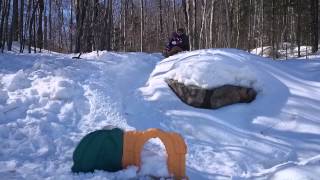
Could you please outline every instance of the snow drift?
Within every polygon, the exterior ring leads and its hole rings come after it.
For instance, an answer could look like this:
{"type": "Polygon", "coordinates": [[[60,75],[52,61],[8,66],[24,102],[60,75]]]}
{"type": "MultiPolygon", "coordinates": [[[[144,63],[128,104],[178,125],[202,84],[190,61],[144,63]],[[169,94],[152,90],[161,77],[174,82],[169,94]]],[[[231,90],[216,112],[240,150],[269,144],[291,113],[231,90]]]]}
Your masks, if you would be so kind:
{"type": "Polygon", "coordinates": [[[71,59],[72,55],[54,54],[29,54],[5,53],[0,55],[0,152],[1,178],[8,179],[114,179],[145,178],[148,174],[167,175],[165,160],[165,150],[158,140],[150,141],[142,155],[143,169],[139,172],[133,167],[114,173],[98,171],[91,174],[72,174],[70,170],[72,163],[72,153],[77,144],[84,135],[108,125],[116,126],[126,130],[156,128],[178,132],[183,136],[188,146],[187,162],[187,174],[190,179],[257,179],[281,179],[286,176],[306,178],[319,177],[320,157],[320,123],[319,119],[320,113],[320,62],[315,55],[315,60],[295,60],[276,62],[238,50],[228,49],[203,50],[179,54],[163,60],[161,54],[100,52],[98,57],[95,52],[82,55],[84,59],[78,60],[71,59]],[[205,87],[212,87],[226,82],[251,86],[261,91],[252,104],[239,104],[217,110],[209,110],[197,109],[187,106],[177,99],[163,80],[169,76],[184,82],[205,87]],[[295,176],[296,171],[302,176],[295,176]],[[214,72],[209,66],[215,67],[214,72]],[[188,71],[192,68],[192,74],[188,71]]]}

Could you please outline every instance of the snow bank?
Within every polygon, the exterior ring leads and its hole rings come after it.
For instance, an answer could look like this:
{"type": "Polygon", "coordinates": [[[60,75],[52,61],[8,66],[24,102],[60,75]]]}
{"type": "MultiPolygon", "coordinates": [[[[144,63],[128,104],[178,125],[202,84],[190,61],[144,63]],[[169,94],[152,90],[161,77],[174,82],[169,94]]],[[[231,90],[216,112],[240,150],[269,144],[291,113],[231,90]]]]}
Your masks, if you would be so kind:
{"type": "MultiPolygon", "coordinates": [[[[93,174],[72,174],[70,169],[72,165],[72,153],[81,138],[88,133],[110,125],[116,126],[126,130],[135,129],[127,124],[121,111],[121,93],[114,87],[127,85],[126,78],[127,73],[141,71],[135,66],[140,65],[142,69],[153,67],[155,56],[132,54],[130,61],[123,61],[120,57],[127,59],[128,55],[120,55],[115,59],[115,53],[103,52],[101,57],[87,54],[89,60],[72,60],[69,55],[65,56],[58,54],[44,54],[18,55],[11,53],[0,56],[0,137],[1,144],[0,155],[0,175],[6,179],[42,179],[48,177],[56,179],[126,179],[153,174],[154,169],[160,167],[166,169],[166,163],[154,163],[155,158],[160,158],[155,154],[145,154],[143,159],[148,165],[143,167],[139,175],[137,167],[133,167],[114,173],[98,171],[93,174]],[[145,57],[152,64],[139,62],[140,58],[145,57]],[[114,74],[120,70],[126,70],[121,74],[114,74]]],[[[158,170],[156,175],[167,174],[165,170],[158,170]]],[[[122,90],[133,91],[127,87],[122,90]]]]}
{"type": "Polygon", "coordinates": [[[307,178],[317,177],[319,170],[319,159],[315,158],[307,163],[298,163],[320,154],[320,90],[319,61],[292,60],[288,61],[273,61],[238,50],[228,49],[212,49],[182,53],[160,61],[163,57],[159,54],[99,52],[99,57],[96,52],[84,54],[80,60],[71,59],[72,55],[54,54],[25,54],[5,53],[0,55],[0,176],[5,179],[148,179],[147,175],[168,176],[165,150],[159,142],[151,141],[145,145],[142,155],[143,166],[139,173],[136,166],[114,173],[99,171],[83,174],[72,174],[70,170],[72,163],[72,154],[80,139],[90,132],[111,125],[127,130],[145,130],[149,128],[159,128],[180,133],[186,141],[189,150],[186,158],[188,179],[257,179],[279,178],[287,176],[307,178]],[[260,90],[256,100],[249,104],[239,104],[216,110],[196,109],[183,104],[172,92],[163,80],[166,78],[176,78],[183,82],[206,87],[213,87],[227,82],[256,88],[260,90]]]}
{"type": "Polygon", "coordinates": [[[269,179],[274,180],[293,180],[291,179],[300,180],[315,180],[319,178],[320,176],[320,167],[318,166],[309,166],[307,167],[294,167],[288,168],[279,172],[276,173],[269,179]]]}

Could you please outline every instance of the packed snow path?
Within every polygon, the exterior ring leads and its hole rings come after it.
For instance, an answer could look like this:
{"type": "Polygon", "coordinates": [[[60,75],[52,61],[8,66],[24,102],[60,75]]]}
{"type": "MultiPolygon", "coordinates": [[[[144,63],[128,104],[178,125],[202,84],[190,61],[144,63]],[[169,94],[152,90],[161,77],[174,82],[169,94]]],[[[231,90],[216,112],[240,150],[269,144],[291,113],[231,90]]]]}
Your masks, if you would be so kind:
{"type": "MultiPolygon", "coordinates": [[[[135,166],[116,173],[99,172],[75,175],[70,172],[72,164],[72,152],[82,137],[88,133],[108,125],[118,126],[126,130],[144,130],[148,128],[159,128],[180,133],[185,139],[188,146],[187,163],[187,174],[190,179],[242,179],[298,177],[311,179],[320,176],[320,97],[320,62],[317,58],[309,61],[299,60],[276,62],[236,50],[203,50],[177,55],[161,62],[162,56],[158,54],[134,53],[120,53],[100,52],[99,56],[94,52],[83,55],[83,59],[73,60],[70,55],[54,54],[38,54],[34,55],[10,53],[0,54],[0,155],[1,177],[8,179],[71,179],[126,179],[138,176],[143,178],[143,173],[137,174],[135,166]],[[256,72],[244,73],[251,79],[257,80],[256,88],[260,90],[256,100],[250,104],[238,104],[215,110],[207,110],[192,108],[182,103],[161,80],[163,74],[167,72],[166,68],[173,69],[180,63],[169,64],[173,62],[190,61],[194,58],[209,57],[215,55],[221,59],[237,60],[242,63],[256,72]]],[[[153,168],[146,172],[156,172],[163,175],[164,162],[156,167],[157,162],[153,160],[153,168]]],[[[224,69],[223,62],[219,67],[224,69]]],[[[205,70],[211,69],[199,67],[205,70]]]]}

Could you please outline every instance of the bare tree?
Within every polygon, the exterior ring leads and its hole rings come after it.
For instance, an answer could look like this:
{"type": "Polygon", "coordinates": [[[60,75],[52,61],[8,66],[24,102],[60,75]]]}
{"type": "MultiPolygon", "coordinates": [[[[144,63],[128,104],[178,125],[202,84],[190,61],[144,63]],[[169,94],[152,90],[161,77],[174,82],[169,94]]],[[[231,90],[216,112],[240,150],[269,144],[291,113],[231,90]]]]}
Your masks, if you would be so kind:
{"type": "Polygon", "coordinates": [[[173,17],[174,29],[177,29],[178,28],[177,21],[177,17],[176,6],[176,2],[177,1],[173,0],[173,8],[172,6],[173,13],[173,17]]]}
{"type": "Polygon", "coordinates": [[[13,9],[11,25],[9,37],[7,47],[8,45],[8,51],[11,51],[12,47],[12,41],[17,41],[18,39],[18,32],[19,34],[18,29],[19,31],[18,26],[18,16],[19,18],[18,11],[18,0],[13,0],[13,9]]]}
{"type": "Polygon", "coordinates": [[[37,43],[40,50],[40,53],[43,46],[43,32],[42,28],[43,24],[42,23],[43,17],[44,5],[44,1],[42,0],[38,0],[39,15],[38,19],[38,23],[37,38],[37,43]]]}
{"type": "Polygon", "coordinates": [[[296,34],[297,38],[298,54],[298,57],[301,57],[300,49],[301,43],[301,26],[300,28],[301,24],[301,0],[297,0],[297,30],[296,34]]]}
{"type": "Polygon", "coordinates": [[[24,50],[24,7],[25,3],[24,5],[24,0],[20,0],[20,27],[19,25],[20,30],[20,34],[19,37],[20,35],[19,41],[20,39],[20,52],[21,54],[24,50]]]}
{"type": "Polygon", "coordinates": [[[112,0],[108,0],[108,19],[107,34],[107,45],[106,49],[109,50],[111,50],[112,33],[113,27],[113,2],[112,0]]]}
{"type": "Polygon", "coordinates": [[[143,46],[143,38],[144,38],[143,36],[144,32],[143,34],[144,30],[144,0],[140,0],[141,7],[140,10],[140,16],[141,20],[140,25],[141,23],[140,32],[140,51],[142,52],[144,47],[143,46]]]}
{"type": "Polygon", "coordinates": [[[32,42],[33,42],[34,50],[36,53],[36,49],[35,36],[36,34],[32,31],[34,30],[35,32],[35,21],[36,15],[35,17],[37,6],[38,8],[39,1],[35,2],[34,0],[31,1],[31,0],[29,2],[30,7],[32,3],[33,6],[32,11],[29,24],[29,37],[28,52],[31,53],[32,42]]]}
{"type": "Polygon", "coordinates": [[[202,14],[201,23],[202,21],[200,31],[199,43],[198,47],[201,48],[203,48],[203,44],[202,43],[203,39],[204,27],[206,19],[205,20],[206,14],[207,0],[202,0],[202,14]]]}
{"type": "Polygon", "coordinates": [[[84,22],[86,15],[86,6],[88,5],[88,1],[86,0],[77,0],[76,7],[76,36],[75,51],[73,52],[78,53],[82,52],[81,51],[81,39],[83,35],[83,28],[84,22]]]}
{"type": "Polygon", "coordinates": [[[224,0],[225,4],[226,20],[226,35],[227,33],[226,38],[227,36],[226,41],[226,47],[230,47],[231,45],[231,27],[232,19],[230,17],[230,9],[231,11],[230,3],[232,3],[228,0],[224,0]]]}
{"type": "Polygon", "coordinates": [[[196,32],[197,22],[197,5],[196,0],[192,0],[192,7],[193,5],[192,12],[192,18],[193,16],[192,21],[193,19],[192,24],[192,33],[189,34],[192,34],[193,39],[192,41],[193,45],[192,45],[194,49],[198,49],[198,33],[196,32]]]}
{"type": "Polygon", "coordinates": [[[319,28],[318,16],[319,4],[319,0],[310,0],[312,1],[311,6],[312,22],[312,52],[314,53],[318,51],[319,34],[318,28],[319,28]]]}
{"type": "Polygon", "coordinates": [[[7,42],[8,32],[9,21],[8,18],[9,20],[10,8],[11,0],[7,0],[7,3],[5,7],[4,5],[5,9],[6,7],[5,14],[2,18],[4,19],[4,28],[3,32],[2,45],[2,53],[4,50],[6,40],[7,42]]]}
{"type": "Polygon", "coordinates": [[[4,28],[6,16],[7,16],[8,4],[8,0],[3,0],[1,4],[2,6],[2,10],[1,8],[2,12],[1,16],[0,31],[0,48],[3,49],[4,47],[3,39],[6,37],[4,37],[6,32],[5,32],[4,28]]]}
{"type": "Polygon", "coordinates": [[[255,47],[272,46],[275,59],[279,48],[283,48],[284,42],[291,42],[291,51],[294,46],[298,45],[298,55],[301,56],[300,45],[312,45],[314,53],[318,50],[318,0],[308,0],[306,4],[299,0],[283,0],[279,1],[273,0],[269,1],[261,0],[225,0],[221,1],[195,0],[158,0],[154,1],[136,0],[120,0],[116,1],[108,0],[73,0],[69,1],[57,0],[26,0],[27,7],[25,12],[24,6],[25,0],[0,0],[0,46],[2,50],[6,42],[10,51],[13,41],[20,40],[20,52],[23,52],[25,40],[29,45],[29,52],[37,47],[62,52],[83,52],[96,50],[149,51],[161,51],[164,41],[170,33],[180,27],[185,27],[189,36],[189,43],[192,50],[211,47],[234,47],[250,51],[255,47]],[[71,16],[66,16],[67,11],[71,16]]]}
{"type": "Polygon", "coordinates": [[[213,0],[211,5],[210,12],[210,17],[209,32],[209,40],[211,43],[210,42],[210,47],[214,47],[214,43],[213,40],[214,42],[213,36],[214,26],[213,28],[214,24],[214,8],[215,0],[213,0]]]}

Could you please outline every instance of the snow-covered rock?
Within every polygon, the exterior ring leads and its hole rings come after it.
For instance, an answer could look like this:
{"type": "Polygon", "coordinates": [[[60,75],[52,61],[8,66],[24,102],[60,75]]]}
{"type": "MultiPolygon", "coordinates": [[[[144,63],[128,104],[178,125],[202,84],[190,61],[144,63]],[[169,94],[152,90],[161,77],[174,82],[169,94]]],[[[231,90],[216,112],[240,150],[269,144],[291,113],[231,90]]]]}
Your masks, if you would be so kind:
{"type": "Polygon", "coordinates": [[[258,91],[262,90],[258,75],[259,71],[256,66],[251,63],[254,59],[247,58],[243,51],[233,50],[226,51],[219,49],[209,49],[207,50],[200,50],[176,55],[163,60],[159,62],[151,74],[145,88],[141,88],[142,93],[150,99],[158,99],[158,94],[153,93],[158,90],[167,86],[165,81],[171,79],[188,86],[195,86],[204,89],[212,89],[227,85],[231,85],[243,87],[252,88],[258,91]],[[152,94],[156,96],[148,96],[152,94]]]}
{"type": "Polygon", "coordinates": [[[157,64],[148,81],[148,87],[152,88],[156,88],[159,83],[163,83],[166,81],[181,100],[192,106],[206,108],[218,108],[227,105],[239,102],[250,102],[255,98],[256,93],[253,89],[260,90],[257,73],[257,69],[249,62],[252,60],[244,58],[240,54],[244,52],[235,50],[227,53],[222,50],[216,50],[210,49],[208,50],[201,50],[190,53],[181,54],[167,58],[157,64]]]}
{"type": "Polygon", "coordinates": [[[231,85],[225,85],[218,87],[209,89],[205,89],[192,85],[184,85],[183,83],[179,83],[177,80],[173,80],[167,79],[166,82],[177,96],[185,103],[194,107],[202,108],[215,109],[236,103],[248,103],[252,102],[255,98],[257,93],[253,88],[249,88],[231,85]]]}

